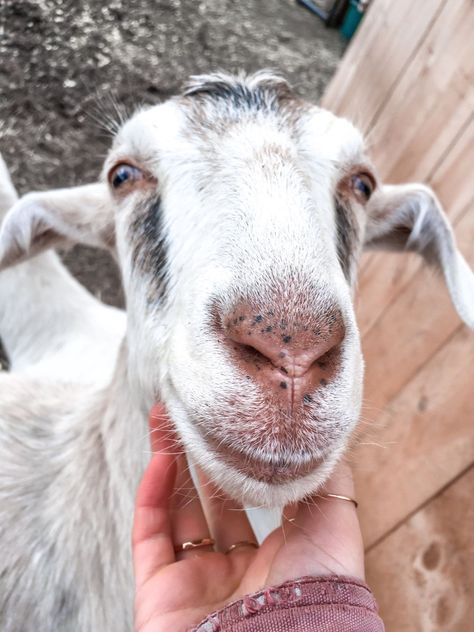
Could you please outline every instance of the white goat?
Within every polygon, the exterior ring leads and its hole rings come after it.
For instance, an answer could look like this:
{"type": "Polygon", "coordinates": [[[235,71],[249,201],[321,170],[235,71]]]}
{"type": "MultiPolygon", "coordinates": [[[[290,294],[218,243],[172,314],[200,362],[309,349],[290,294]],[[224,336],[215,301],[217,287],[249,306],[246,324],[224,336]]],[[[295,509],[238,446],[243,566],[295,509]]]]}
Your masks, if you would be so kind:
{"type": "Polygon", "coordinates": [[[467,324],[474,326],[474,277],[455,245],[453,234],[433,192],[422,185],[380,186],[365,153],[361,136],[350,123],[294,97],[283,80],[261,72],[248,78],[216,75],[195,78],[183,96],[138,112],[118,131],[99,184],[27,195],[18,202],[4,164],[0,165],[0,213],[6,212],[0,237],[0,332],[11,362],[11,372],[0,374],[0,627],[2,632],[131,631],[133,593],[129,543],[135,489],[148,455],[146,414],[156,399],[164,401],[190,457],[240,501],[279,507],[314,490],[324,481],[345,448],[359,416],[363,370],[358,333],[352,305],[356,266],[362,246],[416,250],[442,271],[456,308],[467,324]],[[127,301],[127,315],[95,300],[72,278],[49,247],[80,242],[111,249],[120,264],[127,301]]]}

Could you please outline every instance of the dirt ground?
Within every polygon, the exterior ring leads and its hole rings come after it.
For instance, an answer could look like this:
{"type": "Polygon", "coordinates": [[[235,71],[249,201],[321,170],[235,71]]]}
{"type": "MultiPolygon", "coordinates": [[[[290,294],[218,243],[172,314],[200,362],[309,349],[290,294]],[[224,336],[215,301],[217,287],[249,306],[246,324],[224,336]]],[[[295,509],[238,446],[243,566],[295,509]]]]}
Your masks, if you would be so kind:
{"type": "MultiPolygon", "coordinates": [[[[129,113],[139,104],[156,103],[177,92],[189,75],[219,69],[230,71],[272,68],[283,73],[302,96],[316,102],[334,71],[345,47],[337,31],[327,29],[320,20],[292,0],[67,0],[0,0],[0,125],[0,147],[20,193],[85,183],[96,179],[110,141],[100,122],[106,115],[113,115],[115,103],[123,104],[129,113]]],[[[119,275],[109,255],[83,247],[76,247],[63,257],[75,275],[97,296],[114,305],[123,305],[119,275]]]]}

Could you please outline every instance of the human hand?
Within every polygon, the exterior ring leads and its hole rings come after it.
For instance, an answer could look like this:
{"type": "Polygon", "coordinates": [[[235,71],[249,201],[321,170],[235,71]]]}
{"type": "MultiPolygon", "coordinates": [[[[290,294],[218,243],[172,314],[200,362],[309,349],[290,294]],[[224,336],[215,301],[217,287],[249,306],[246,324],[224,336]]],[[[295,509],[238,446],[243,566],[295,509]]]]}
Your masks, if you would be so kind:
{"type": "MultiPolygon", "coordinates": [[[[315,495],[285,509],[281,526],[270,534],[258,549],[251,546],[240,546],[225,554],[232,544],[243,541],[255,542],[255,537],[242,507],[225,495],[200,473],[201,501],[191,479],[184,455],[178,445],[162,407],[155,407],[150,416],[151,438],[153,456],[137,491],[133,536],[133,553],[136,587],[135,610],[135,632],[187,631],[212,612],[247,594],[300,577],[339,574],[364,579],[363,546],[355,506],[349,502],[315,495]],[[175,546],[187,541],[199,540],[208,537],[215,539],[215,547],[207,547],[175,553],[175,546]]],[[[320,493],[334,493],[354,497],[352,476],[349,467],[341,463],[320,493]]]]}

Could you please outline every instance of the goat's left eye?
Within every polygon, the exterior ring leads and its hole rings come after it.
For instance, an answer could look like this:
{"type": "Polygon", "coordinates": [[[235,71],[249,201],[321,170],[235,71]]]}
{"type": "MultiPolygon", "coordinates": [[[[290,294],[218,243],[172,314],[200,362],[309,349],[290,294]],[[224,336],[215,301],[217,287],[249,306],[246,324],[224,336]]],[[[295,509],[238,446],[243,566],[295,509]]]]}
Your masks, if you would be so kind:
{"type": "Polygon", "coordinates": [[[368,174],[364,174],[353,175],[351,181],[353,190],[357,198],[363,203],[368,201],[374,189],[374,183],[372,179],[368,174]]]}
{"type": "Polygon", "coordinates": [[[120,163],[110,170],[108,178],[111,185],[116,190],[126,184],[131,184],[144,178],[144,173],[138,168],[132,165],[125,163],[120,163]]]}

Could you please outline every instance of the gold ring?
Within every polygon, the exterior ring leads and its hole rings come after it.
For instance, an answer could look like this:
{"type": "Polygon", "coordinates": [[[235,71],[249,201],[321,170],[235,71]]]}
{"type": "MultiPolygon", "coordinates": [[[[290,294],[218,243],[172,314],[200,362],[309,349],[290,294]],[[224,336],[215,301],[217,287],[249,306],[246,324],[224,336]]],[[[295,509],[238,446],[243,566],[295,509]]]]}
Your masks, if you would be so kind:
{"type": "Polygon", "coordinates": [[[187,541],[181,544],[175,546],[174,549],[175,553],[197,549],[204,547],[210,546],[214,546],[215,542],[214,538],[204,538],[199,540],[187,541]]]}
{"type": "Polygon", "coordinates": [[[358,502],[354,499],[350,497],[343,495],[339,494],[328,493],[324,494],[320,494],[316,495],[320,498],[327,499],[337,499],[346,501],[351,502],[354,506],[356,509],[358,506],[358,502]]]}
{"type": "Polygon", "coordinates": [[[259,548],[259,547],[258,543],[251,541],[239,541],[229,546],[229,548],[225,551],[225,555],[237,549],[238,548],[245,546],[249,546],[255,548],[259,548]]]}

